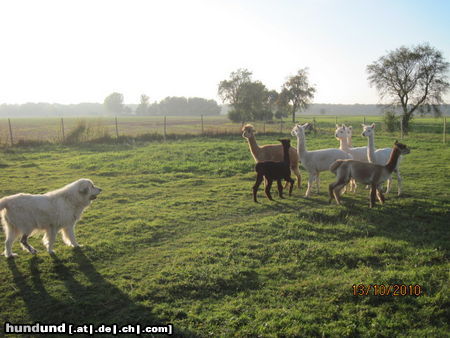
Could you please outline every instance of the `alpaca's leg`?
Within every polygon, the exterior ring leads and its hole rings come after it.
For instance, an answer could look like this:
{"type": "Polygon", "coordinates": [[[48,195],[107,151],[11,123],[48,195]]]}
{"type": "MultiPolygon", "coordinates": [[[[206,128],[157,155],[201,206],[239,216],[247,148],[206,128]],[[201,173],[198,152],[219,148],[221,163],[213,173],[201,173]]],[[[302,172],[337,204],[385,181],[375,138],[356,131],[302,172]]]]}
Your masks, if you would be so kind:
{"type": "Polygon", "coordinates": [[[377,197],[381,204],[384,204],[385,200],[385,198],[382,192],[381,187],[378,186],[377,189],[377,197]]]}
{"type": "Polygon", "coordinates": [[[391,190],[392,180],[392,176],[391,174],[387,180],[387,183],[386,192],[384,193],[389,194],[390,190],[391,190]]]}
{"type": "Polygon", "coordinates": [[[253,187],[253,196],[254,202],[257,202],[257,197],[256,197],[258,189],[260,185],[263,180],[263,175],[262,175],[258,173],[257,176],[256,181],[253,187]]]}
{"type": "Polygon", "coordinates": [[[277,181],[277,185],[280,199],[281,198],[283,198],[283,187],[281,181],[281,179],[278,179],[277,181]]]}
{"type": "Polygon", "coordinates": [[[399,168],[398,168],[395,170],[397,174],[398,188],[398,196],[400,196],[402,192],[402,178],[400,174],[399,168]]]}
{"type": "Polygon", "coordinates": [[[316,173],[310,173],[309,176],[308,181],[308,185],[307,190],[305,194],[305,197],[309,197],[311,193],[312,185],[316,177],[316,173]]]}
{"type": "Polygon", "coordinates": [[[20,241],[22,248],[26,249],[27,250],[32,254],[36,254],[37,252],[37,250],[32,247],[28,242],[28,235],[24,234],[23,234],[20,241]]]}
{"type": "Polygon", "coordinates": [[[270,192],[273,181],[273,180],[268,178],[267,180],[267,184],[265,188],[265,193],[269,200],[273,200],[273,199],[270,192]]]}
{"type": "Polygon", "coordinates": [[[350,180],[352,188],[351,191],[354,193],[356,193],[357,187],[357,183],[355,179],[351,179],[351,182],[350,180]]]}
{"type": "Polygon", "coordinates": [[[370,208],[374,207],[376,199],[377,188],[378,187],[374,184],[371,185],[370,198],[370,205],[369,203],[370,208]]]}
{"type": "Polygon", "coordinates": [[[301,189],[301,174],[299,169],[298,166],[297,167],[293,169],[294,173],[297,178],[297,183],[298,189],[301,189]]]}
{"type": "Polygon", "coordinates": [[[289,195],[290,197],[292,194],[292,192],[294,185],[295,182],[290,176],[288,181],[290,182],[289,195]]]}

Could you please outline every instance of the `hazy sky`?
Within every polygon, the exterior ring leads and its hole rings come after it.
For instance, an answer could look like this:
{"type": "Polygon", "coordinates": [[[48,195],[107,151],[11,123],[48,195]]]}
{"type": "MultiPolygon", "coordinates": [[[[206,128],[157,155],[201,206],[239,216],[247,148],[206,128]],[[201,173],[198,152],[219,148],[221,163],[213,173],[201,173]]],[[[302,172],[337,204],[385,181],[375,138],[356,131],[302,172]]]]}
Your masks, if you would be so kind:
{"type": "Polygon", "coordinates": [[[203,97],[217,99],[217,84],[238,68],[246,68],[253,72],[253,79],[262,81],[269,89],[279,90],[287,76],[295,74],[298,69],[308,67],[311,82],[316,85],[317,90],[314,103],[378,103],[378,97],[375,89],[368,86],[366,66],[387,52],[403,45],[410,46],[425,42],[442,51],[446,59],[450,62],[450,1],[386,0],[308,0],[203,1],[77,0],[0,1],[0,103],[51,102],[63,103],[102,102],[106,96],[115,91],[123,93],[126,103],[138,103],[140,94],[145,93],[153,101],[169,96],[203,97]]]}

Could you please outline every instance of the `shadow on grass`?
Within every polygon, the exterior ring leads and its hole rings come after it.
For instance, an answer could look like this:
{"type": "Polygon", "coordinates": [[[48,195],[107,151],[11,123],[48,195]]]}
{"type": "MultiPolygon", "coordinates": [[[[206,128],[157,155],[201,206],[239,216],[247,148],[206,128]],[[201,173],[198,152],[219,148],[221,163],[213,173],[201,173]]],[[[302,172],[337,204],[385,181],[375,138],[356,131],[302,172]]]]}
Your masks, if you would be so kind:
{"type": "MultiPolygon", "coordinates": [[[[37,255],[29,259],[29,268],[30,278],[18,269],[14,259],[9,259],[8,264],[13,276],[13,280],[28,312],[31,323],[59,324],[64,322],[76,325],[93,324],[97,326],[103,324],[109,324],[126,325],[130,324],[153,325],[166,325],[168,320],[157,318],[152,312],[152,308],[138,304],[118,288],[106,280],[95,268],[87,256],[79,249],[75,249],[69,263],[76,263],[74,268],[68,266],[56,256],[52,256],[51,271],[45,271],[39,266],[42,261],[37,255]],[[41,277],[41,273],[50,274],[50,276],[41,277]],[[61,284],[65,285],[65,290],[58,288],[61,284]]],[[[193,336],[191,332],[179,331],[175,326],[176,333],[193,336]]]]}

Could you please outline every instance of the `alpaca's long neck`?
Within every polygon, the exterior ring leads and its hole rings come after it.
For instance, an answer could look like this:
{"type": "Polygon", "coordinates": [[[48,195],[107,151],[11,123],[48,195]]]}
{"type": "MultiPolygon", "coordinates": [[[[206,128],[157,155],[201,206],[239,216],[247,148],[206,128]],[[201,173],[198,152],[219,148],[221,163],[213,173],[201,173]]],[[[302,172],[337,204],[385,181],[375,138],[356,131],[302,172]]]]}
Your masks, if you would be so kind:
{"type": "Polygon", "coordinates": [[[343,138],[339,138],[340,144],[340,149],[343,150],[348,150],[349,148],[348,142],[346,137],[341,137],[343,138]]]}
{"type": "Polygon", "coordinates": [[[352,136],[348,136],[346,139],[347,143],[347,146],[350,148],[352,148],[352,136]]]}
{"type": "Polygon", "coordinates": [[[284,163],[285,163],[289,164],[290,162],[289,152],[290,148],[290,143],[283,143],[284,159],[284,163]]]}
{"type": "Polygon", "coordinates": [[[374,136],[373,134],[368,137],[368,142],[367,153],[368,159],[370,163],[375,163],[375,147],[374,140],[374,136]]]}
{"type": "Polygon", "coordinates": [[[303,161],[308,152],[307,153],[305,138],[303,134],[303,137],[297,136],[297,150],[301,160],[303,161]]]}
{"type": "Polygon", "coordinates": [[[261,148],[257,145],[255,136],[252,135],[252,136],[247,139],[248,141],[249,146],[252,154],[256,161],[257,159],[258,161],[259,152],[261,148]]]}
{"type": "Polygon", "coordinates": [[[395,146],[393,148],[389,159],[385,166],[386,168],[389,172],[393,172],[397,165],[398,161],[399,158],[401,154],[399,149],[395,146]]]}

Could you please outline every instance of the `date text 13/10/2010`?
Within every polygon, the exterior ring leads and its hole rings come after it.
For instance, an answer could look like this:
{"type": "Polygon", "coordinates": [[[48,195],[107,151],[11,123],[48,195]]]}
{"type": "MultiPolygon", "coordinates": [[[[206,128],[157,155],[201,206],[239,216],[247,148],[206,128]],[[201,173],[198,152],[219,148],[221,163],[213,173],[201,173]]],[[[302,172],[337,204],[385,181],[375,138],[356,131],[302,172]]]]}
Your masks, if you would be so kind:
{"type": "Polygon", "coordinates": [[[394,284],[390,285],[378,284],[367,284],[369,285],[361,284],[351,286],[353,287],[353,296],[366,296],[370,295],[379,296],[420,296],[423,292],[423,286],[416,284],[417,285],[394,284]]]}

